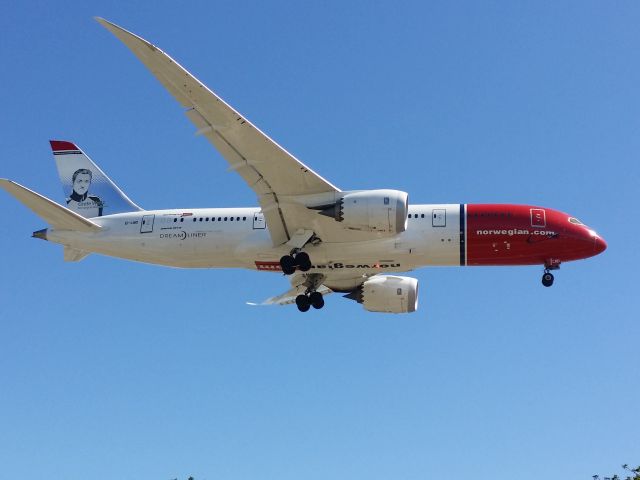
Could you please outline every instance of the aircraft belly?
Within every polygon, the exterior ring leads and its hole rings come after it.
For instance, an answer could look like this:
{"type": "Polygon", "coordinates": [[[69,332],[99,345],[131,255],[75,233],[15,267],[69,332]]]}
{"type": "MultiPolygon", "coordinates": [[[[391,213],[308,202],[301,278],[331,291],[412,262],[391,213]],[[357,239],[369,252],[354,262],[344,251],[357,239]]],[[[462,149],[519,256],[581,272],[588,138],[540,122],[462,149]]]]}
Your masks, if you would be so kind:
{"type": "Polygon", "coordinates": [[[187,268],[236,267],[244,266],[236,257],[234,249],[242,239],[242,232],[202,231],[187,232],[183,231],[167,232],[163,231],[144,233],[144,234],[119,231],[111,231],[98,235],[89,235],[72,232],[54,232],[49,235],[49,240],[58,243],[109,256],[133,260],[148,263],[187,268]]]}

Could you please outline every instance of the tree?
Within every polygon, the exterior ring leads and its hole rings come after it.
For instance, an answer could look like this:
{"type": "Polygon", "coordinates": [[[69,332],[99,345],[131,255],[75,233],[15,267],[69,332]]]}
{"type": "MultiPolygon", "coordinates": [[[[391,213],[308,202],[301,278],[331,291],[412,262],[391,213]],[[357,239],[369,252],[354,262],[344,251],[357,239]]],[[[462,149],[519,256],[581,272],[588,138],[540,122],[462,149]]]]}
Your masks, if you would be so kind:
{"type": "MultiPolygon", "coordinates": [[[[606,476],[601,480],[640,480],[640,466],[633,468],[629,468],[628,463],[621,466],[625,471],[626,477],[623,478],[616,474],[612,476],[606,476]]],[[[593,480],[600,480],[600,475],[592,475],[593,480]]]]}

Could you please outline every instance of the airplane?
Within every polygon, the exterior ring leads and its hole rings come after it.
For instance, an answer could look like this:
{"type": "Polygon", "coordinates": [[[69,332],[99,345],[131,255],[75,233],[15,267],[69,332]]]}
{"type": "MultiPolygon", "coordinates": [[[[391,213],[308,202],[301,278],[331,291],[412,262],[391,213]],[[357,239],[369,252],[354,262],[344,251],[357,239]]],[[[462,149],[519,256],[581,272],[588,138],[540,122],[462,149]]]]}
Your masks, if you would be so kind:
{"type": "Polygon", "coordinates": [[[259,206],[247,208],[218,208],[146,210],[137,205],[73,142],[52,139],[51,146],[67,200],[63,206],[13,181],[0,178],[0,186],[50,225],[33,233],[33,237],[63,245],[64,261],[75,262],[95,253],[147,263],[182,268],[237,268],[282,273],[290,279],[290,290],[266,300],[260,305],[285,305],[295,303],[301,312],[324,307],[324,295],[337,291],[372,312],[409,313],[418,309],[418,280],[396,274],[427,266],[477,266],[542,265],[542,284],[549,288],[554,282],[553,273],[562,263],[596,256],[608,247],[603,238],[572,215],[539,206],[507,204],[410,204],[406,192],[390,189],[368,190],[341,190],[309,168],[267,136],[157,46],[98,16],[96,20],[126,45],[176,99],[200,134],[205,137],[257,195],[259,206]]]}

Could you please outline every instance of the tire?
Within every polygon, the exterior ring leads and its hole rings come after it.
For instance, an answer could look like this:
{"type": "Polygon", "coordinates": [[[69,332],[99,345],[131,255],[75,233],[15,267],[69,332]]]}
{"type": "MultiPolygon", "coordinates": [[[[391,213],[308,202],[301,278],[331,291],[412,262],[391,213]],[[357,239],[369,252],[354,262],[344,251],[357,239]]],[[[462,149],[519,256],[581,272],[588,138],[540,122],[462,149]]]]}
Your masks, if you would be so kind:
{"type": "Polygon", "coordinates": [[[306,252],[301,252],[297,254],[295,258],[295,262],[299,269],[303,272],[310,270],[311,266],[311,262],[309,256],[306,252]]]}
{"type": "Polygon", "coordinates": [[[307,312],[310,308],[311,305],[309,299],[306,295],[298,295],[296,298],[296,304],[297,306],[299,311],[303,312],[307,312]]]}
{"type": "Polygon", "coordinates": [[[316,309],[321,309],[324,305],[324,300],[322,294],[318,292],[314,292],[309,296],[309,300],[312,306],[316,309]]]}
{"type": "Polygon", "coordinates": [[[542,279],[542,283],[545,287],[549,287],[553,285],[554,279],[554,278],[553,274],[547,272],[543,274],[542,279]]]}
{"type": "Polygon", "coordinates": [[[295,261],[293,257],[289,255],[286,255],[280,258],[280,265],[282,270],[285,275],[290,275],[294,273],[295,273],[296,269],[295,261]]]}

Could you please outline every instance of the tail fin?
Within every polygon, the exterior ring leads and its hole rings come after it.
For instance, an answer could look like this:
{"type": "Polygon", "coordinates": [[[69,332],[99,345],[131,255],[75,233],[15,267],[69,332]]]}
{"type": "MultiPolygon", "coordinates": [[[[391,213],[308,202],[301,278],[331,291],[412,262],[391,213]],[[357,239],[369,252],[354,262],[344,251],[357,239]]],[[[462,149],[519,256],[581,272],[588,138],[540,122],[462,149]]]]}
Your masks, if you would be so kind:
{"type": "MultiPolygon", "coordinates": [[[[15,182],[5,179],[0,179],[0,187],[5,190],[43,219],[54,228],[62,230],[72,230],[86,232],[94,232],[98,231],[102,228],[93,222],[61,206],[49,199],[15,182]]],[[[36,235],[40,232],[34,232],[34,236],[42,239],[42,235],[36,235]]]]}
{"type": "Polygon", "coordinates": [[[50,142],[56,162],[58,171],[66,197],[66,204],[67,208],[86,218],[89,218],[118,213],[140,210],[143,210],[130,200],[88,156],[73,143],[65,141],[51,140],[50,142]]]}

